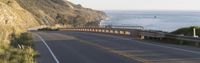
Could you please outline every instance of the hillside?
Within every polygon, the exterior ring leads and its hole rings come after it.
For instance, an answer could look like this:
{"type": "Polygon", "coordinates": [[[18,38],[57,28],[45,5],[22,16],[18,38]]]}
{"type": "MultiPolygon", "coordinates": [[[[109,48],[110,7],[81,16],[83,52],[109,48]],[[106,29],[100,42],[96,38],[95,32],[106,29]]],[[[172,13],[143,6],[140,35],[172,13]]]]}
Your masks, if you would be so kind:
{"type": "MultiPolygon", "coordinates": [[[[6,39],[11,32],[21,32],[26,30],[27,28],[40,25],[47,25],[64,24],[70,26],[75,26],[75,27],[79,26],[83,26],[85,25],[89,26],[98,25],[99,21],[105,18],[106,17],[105,13],[100,11],[94,10],[87,8],[85,8],[80,5],[76,5],[66,0],[0,0],[0,29],[2,33],[0,33],[0,38],[2,39],[6,39]]],[[[1,42],[4,42],[4,40],[1,40],[1,42]]]]}
{"type": "Polygon", "coordinates": [[[86,25],[87,23],[99,21],[105,18],[106,17],[104,12],[93,10],[88,8],[84,8],[80,5],[76,5],[69,2],[65,0],[17,0],[18,4],[24,9],[25,9],[31,13],[32,13],[32,14],[38,22],[40,24],[52,25],[56,23],[66,24],[70,25],[79,26],[86,25]]]}
{"type": "Polygon", "coordinates": [[[98,24],[102,19],[106,18],[106,17],[105,13],[100,11],[94,10],[87,8],[85,8],[80,5],[76,5],[67,1],[68,0],[0,0],[0,48],[0,63],[34,63],[34,59],[33,58],[36,53],[34,51],[31,47],[33,46],[28,45],[26,44],[32,42],[30,33],[23,33],[29,28],[42,25],[50,25],[61,24],[65,25],[69,27],[86,26],[98,26],[98,24]],[[21,46],[26,46],[26,48],[21,49],[21,46]]]}
{"type": "Polygon", "coordinates": [[[178,35],[182,34],[186,36],[193,36],[193,28],[197,29],[196,30],[196,35],[199,36],[200,36],[200,27],[196,26],[193,26],[189,27],[181,28],[175,31],[171,32],[173,34],[178,34],[178,35]]]}

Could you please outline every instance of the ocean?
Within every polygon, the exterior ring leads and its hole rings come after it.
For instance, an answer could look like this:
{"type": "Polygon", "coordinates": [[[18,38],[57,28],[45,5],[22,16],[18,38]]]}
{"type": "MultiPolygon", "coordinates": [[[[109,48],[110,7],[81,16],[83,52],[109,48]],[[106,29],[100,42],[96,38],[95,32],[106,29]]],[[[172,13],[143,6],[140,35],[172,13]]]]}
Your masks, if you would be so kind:
{"type": "Polygon", "coordinates": [[[143,26],[145,29],[150,30],[159,30],[169,32],[174,31],[178,29],[183,27],[196,26],[200,26],[200,12],[194,11],[105,11],[108,16],[108,20],[102,21],[101,24],[102,26],[106,26],[110,25],[115,26],[143,26]]]}

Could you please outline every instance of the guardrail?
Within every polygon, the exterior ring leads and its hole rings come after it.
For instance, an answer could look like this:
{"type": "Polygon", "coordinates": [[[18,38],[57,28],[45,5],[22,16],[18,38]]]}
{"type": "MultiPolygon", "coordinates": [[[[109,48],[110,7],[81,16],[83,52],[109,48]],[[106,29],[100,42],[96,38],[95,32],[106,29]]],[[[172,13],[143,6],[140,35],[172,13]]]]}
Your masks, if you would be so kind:
{"type": "Polygon", "coordinates": [[[150,31],[139,29],[128,29],[114,28],[67,28],[64,30],[76,31],[89,32],[93,32],[108,33],[112,34],[123,35],[130,36],[137,39],[145,39],[145,37],[149,37],[164,38],[165,37],[165,33],[160,31],[150,31]]]}
{"type": "Polygon", "coordinates": [[[199,46],[200,40],[200,38],[191,37],[181,36],[173,35],[166,32],[158,31],[154,30],[150,30],[134,29],[129,29],[113,28],[67,28],[63,30],[74,31],[88,32],[92,32],[105,33],[120,35],[123,35],[132,37],[136,39],[140,39],[153,38],[161,39],[166,38],[171,38],[181,40],[195,42],[195,45],[198,46],[199,46]]]}
{"type": "Polygon", "coordinates": [[[190,41],[195,43],[195,46],[199,46],[200,42],[200,38],[196,37],[186,36],[179,36],[170,34],[166,34],[167,39],[168,38],[172,38],[180,40],[182,42],[181,40],[186,41],[190,41]]]}

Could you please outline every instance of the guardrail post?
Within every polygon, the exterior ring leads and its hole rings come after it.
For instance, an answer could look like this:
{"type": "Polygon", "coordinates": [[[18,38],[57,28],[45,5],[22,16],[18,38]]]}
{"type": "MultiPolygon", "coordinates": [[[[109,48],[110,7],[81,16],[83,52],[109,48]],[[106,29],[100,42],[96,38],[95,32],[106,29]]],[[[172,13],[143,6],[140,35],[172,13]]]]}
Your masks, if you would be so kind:
{"type": "Polygon", "coordinates": [[[115,30],[115,34],[120,34],[120,31],[119,30],[115,30]]]}
{"type": "Polygon", "coordinates": [[[119,31],[119,34],[123,34],[123,31],[119,31]]]}
{"type": "Polygon", "coordinates": [[[115,33],[113,32],[115,31],[110,29],[109,32],[111,33],[115,33]]]}
{"type": "Polygon", "coordinates": [[[115,31],[114,29],[114,33],[117,33],[116,29],[115,31]]]}
{"type": "Polygon", "coordinates": [[[102,29],[99,29],[99,32],[102,32],[102,29]]]}
{"type": "Polygon", "coordinates": [[[101,32],[104,32],[104,29],[101,29],[101,32]]]}
{"type": "Polygon", "coordinates": [[[125,32],[126,31],[122,30],[118,32],[121,32],[119,34],[125,35],[125,32]]]}
{"type": "Polygon", "coordinates": [[[109,33],[109,30],[107,29],[104,31],[107,33],[109,33]]]}
{"type": "Polygon", "coordinates": [[[98,29],[95,29],[95,32],[98,32],[98,29]]]}
{"type": "Polygon", "coordinates": [[[130,31],[125,31],[125,35],[130,35],[130,31]]]}
{"type": "Polygon", "coordinates": [[[82,32],[84,29],[81,29],[82,32]]]}
{"type": "Polygon", "coordinates": [[[94,30],[96,29],[92,29],[92,32],[96,31],[94,30]]]}
{"type": "Polygon", "coordinates": [[[142,40],[146,38],[144,37],[146,36],[140,35],[140,39],[142,39],[142,40]]]}

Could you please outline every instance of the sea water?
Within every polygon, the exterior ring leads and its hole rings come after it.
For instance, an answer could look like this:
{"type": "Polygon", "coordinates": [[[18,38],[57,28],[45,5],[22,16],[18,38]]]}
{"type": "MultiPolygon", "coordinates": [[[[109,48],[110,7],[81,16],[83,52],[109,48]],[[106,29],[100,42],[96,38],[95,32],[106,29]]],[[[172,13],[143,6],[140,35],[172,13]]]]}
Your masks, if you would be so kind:
{"type": "Polygon", "coordinates": [[[142,26],[146,29],[151,30],[158,30],[165,31],[169,32],[174,31],[178,29],[183,27],[196,26],[200,26],[200,12],[196,11],[105,11],[109,18],[108,20],[104,21],[101,22],[101,25],[106,26],[110,25],[115,26],[142,26]]]}

